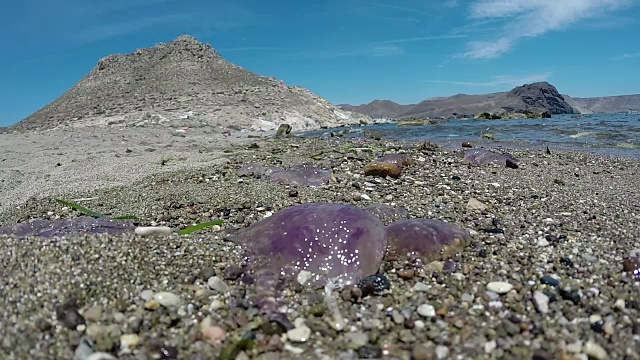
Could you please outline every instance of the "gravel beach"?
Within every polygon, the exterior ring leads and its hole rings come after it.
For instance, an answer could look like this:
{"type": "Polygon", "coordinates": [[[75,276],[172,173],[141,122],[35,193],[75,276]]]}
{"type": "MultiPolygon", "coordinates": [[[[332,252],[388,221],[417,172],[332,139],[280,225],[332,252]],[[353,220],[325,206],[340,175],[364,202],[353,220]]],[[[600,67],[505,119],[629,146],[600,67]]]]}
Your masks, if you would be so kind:
{"type": "Polygon", "coordinates": [[[0,135],[0,226],[36,219],[74,218],[82,215],[53,201],[62,198],[109,216],[135,215],[143,226],[168,226],[176,230],[211,220],[224,219],[222,229],[210,228],[188,235],[79,235],[62,239],[0,236],[0,338],[0,359],[358,359],[640,359],[640,281],[624,270],[623,259],[640,251],[640,160],[567,151],[514,150],[510,153],[521,160],[517,169],[493,165],[473,166],[464,163],[459,153],[426,143],[405,143],[363,139],[274,139],[222,136],[217,129],[190,129],[183,133],[168,129],[91,129],[0,135]],[[241,252],[220,230],[244,228],[288,206],[311,202],[345,203],[360,207],[381,203],[407,208],[409,218],[433,218],[457,224],[472,231],[471,244],[451,258],[420,266],[387,258],[380,271],[390,281],[390,289],[368,295],[356,287],[333,291],[344,326],[339,326],[323,289],[309,289],[293,283],[283,291],[279,317],[262,315],[250,302],[256,286],[243,268],[241,252]],[[237,176],[238,166],[256,162],[276,167],[310,163],[333,171],[334,179],[324,187],[272,184],[267,177],[237,176]],[[380,155],[402,152],[415,161],[398,178],[363,176],[363,167],[380,155]]]}

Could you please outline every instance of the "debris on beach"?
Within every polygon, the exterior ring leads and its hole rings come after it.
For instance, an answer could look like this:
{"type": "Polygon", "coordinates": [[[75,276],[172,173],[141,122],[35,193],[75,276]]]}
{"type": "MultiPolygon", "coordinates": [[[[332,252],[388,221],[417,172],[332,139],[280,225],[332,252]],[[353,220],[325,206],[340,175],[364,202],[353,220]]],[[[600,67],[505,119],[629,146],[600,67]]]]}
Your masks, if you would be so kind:
{"type": "Polygon", "coordinates": [[[271,178],[272,183],[283,183],[291,185],[314,186],[320,186],[328,184],[331,180],[333,176],[333,171],[322,169],[309,164],[296,165],[287,169],[279,167],[268,167],[258,163],[252,163],[240,166],[237,171],[238,176],[254,176],[256,177],[267,176],[271,178]]]}
{"type": "Polygon", "coordinates": [[[474,165],[484,165],[492,163],[505,166],[509,168],[518,168],[519,159],[516,158],[509,154],[501,154],[493,152],[488,150],[482,149],[471,149],[464,152],[464,161],[468,162],[474,165]]]}

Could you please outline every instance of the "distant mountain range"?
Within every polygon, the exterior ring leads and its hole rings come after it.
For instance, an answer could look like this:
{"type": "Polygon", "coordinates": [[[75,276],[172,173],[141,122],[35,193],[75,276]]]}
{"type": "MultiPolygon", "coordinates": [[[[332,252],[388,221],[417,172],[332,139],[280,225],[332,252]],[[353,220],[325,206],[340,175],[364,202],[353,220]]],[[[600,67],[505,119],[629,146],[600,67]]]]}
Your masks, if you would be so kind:
{"type": "Polygon", "coordinates": [[[640,111],[640,95],[634,95],[588,98],[572,98],[567,95],[561,95],[555,87],[547,82],[538,82],[516,87],[510,91],[477,95],[460,94],[448,97],[440,97],[427,99],[417,104],[402,105],[389,100],[375,100],[367,104],[358,105],[341,104],[337,106],[344,110],[360,113],[375,118],[409,119],[414,118],[461,117],[467,116],[471,117],[484,112],[495,114],[549,111],[553,114],[596,113],[615,113],[619,112],[640,111]]]}

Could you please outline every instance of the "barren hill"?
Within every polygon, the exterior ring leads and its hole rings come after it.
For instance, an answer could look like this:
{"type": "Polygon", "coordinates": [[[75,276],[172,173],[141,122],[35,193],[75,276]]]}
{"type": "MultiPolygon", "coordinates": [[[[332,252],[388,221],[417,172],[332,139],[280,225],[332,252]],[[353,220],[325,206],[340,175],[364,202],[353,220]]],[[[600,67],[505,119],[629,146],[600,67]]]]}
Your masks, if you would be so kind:
{"type": "Polygon", "coordinates": [[[110,55],[100,60],[90,73],[57,99],[15,125],[12,129],[42,129],[63,126],[84,126],[108,124],[142,125],[152,123],[162,123],[175,126],[189,126],[210,125],[235,128],[272,129],[283,123],[288,123],[296,130],[313,129],[325,126],[370,122],[370,118],[361,114],[354,114],[337,108],[324,99],[303,88],[288,85],[273,78],[258,75],[233,64],[221,57],[210,45],[206,45],[191,36],[184,35],[168,43],[161,43],[151,48],[139,49],[134,53],[110,55]]]}
{"type": "MultiPolygon", "coordinates": [[[[508,92],[473,95],[459,94],[454,96],[433,98],[425,100],[415,105],[401,105],[391,102],[396,105],[393,109],[385,107],[387,110],[384,116],[399,119],[460,116],[464,115],[473,116],[481,112],[498,113],[522,112],[526,110],[537,112],[549,111],[553,114],[573,113],[577,112],[563,97],[554,86],[546,82],[538,82],[517,87],[508,92]]],[[[369,104],[357,106],[341,105],[342,108],[361,113],[374,117],[380,116],[372,104],[387,102],[376,100],[369,104]]]]}

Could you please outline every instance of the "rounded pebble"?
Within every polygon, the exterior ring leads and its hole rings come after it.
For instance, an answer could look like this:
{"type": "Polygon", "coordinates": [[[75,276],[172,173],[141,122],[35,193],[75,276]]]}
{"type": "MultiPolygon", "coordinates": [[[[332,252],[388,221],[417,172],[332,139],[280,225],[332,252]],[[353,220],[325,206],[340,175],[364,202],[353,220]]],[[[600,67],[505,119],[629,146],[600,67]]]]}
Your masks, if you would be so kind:
{"type": "Polygon", "coordinates": [[[308,341],[311,335],[311,329],[308,327],[304,325],[293,328],[286,333],[288,339],[294,342],[300,342],[300,343],[308,341]]]}
{"type": "Polygon", "coordinates": [[[433,317],[436,315],[436,311],[434,307],[432,305],[428,304],[421,304],[417,309],[418,314],[424,317],[433,317]]]}
{"type": "Polygon", "coordinates": [[[168,235],[172,233],[172,229],[170,227],[162,226],[151,226],[147,227],[136,227],[134,231],[136,235],[137,234],[142,236],[161,235],[168,235]]]}
{"type": "Polygon", "coordinates": [[[509,292],[513,287],[514,286],[506,282],[497,281],[499,282],[491,282],[487,284],[487,290],[499,294],[505,294],[509,292]]]}
{"type": "Polygon", "coordinates": [[[174,308],[180,306],[182,303],[182,299],[177,295],[170,292],[160,292],[153,295],[155,296],[152,298],[162,306],[168,308],[174,308]]]}

